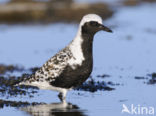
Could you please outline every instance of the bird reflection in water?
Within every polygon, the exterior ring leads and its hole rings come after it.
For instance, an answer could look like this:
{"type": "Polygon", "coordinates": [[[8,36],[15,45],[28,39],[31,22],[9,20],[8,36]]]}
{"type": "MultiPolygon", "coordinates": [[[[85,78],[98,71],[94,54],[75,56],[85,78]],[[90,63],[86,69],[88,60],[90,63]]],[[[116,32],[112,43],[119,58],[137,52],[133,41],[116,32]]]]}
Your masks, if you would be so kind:
{"type": "Polygon", "coordinates": [[[81,109],[77,106],[70,103],[65,102],[61,102],[59,103],[43,104],[33,106],[29,106],[20,108],[21,110],[26,112],[27,113],[32,116],[88,116],[86,115],[84,110],[79,110],[81,109]]]}

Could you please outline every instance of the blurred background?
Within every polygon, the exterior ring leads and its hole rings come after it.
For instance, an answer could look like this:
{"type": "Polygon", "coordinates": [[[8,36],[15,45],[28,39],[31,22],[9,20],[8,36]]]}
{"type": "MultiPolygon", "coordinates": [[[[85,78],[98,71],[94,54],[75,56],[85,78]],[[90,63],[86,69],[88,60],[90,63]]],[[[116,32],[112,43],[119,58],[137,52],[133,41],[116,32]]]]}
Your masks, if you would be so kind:
{"type": "MultiPolygon", "coordinates": [[[[107,115],[112,116],[116,115],[121,116],[128,116],[128,113],[121,114],[123,104],[130,108],[131,104],[143,106],[147,108],[151,106],[156,108],[155,100],[156,96],[155,92],[156,86],[156,52],[155,48],[156,42],[156,0],[0,0],[0,109],[0,115],[7,116],[11,115],[22,116],[32,115],[33,116],[60,116],[58,115],[67,116],[71,115],[84,116],[107,115]],[[100,15],[103,19],[104,24],[112,29],[114,33],[98,32],[94,38],[94,67],[91,76],[84,85],[70,92],[66,100],[71,103],[66,107],[63,107],[57,98],[57,92],[38,90],[34,88],[13,88],[11,84],[20,79],[20,78],[32,73],[46,62],[51,57],[56,53],[63,48],[75,37],[79,23],[82,17],[89,13],[94,13],[100,15]]],[[[143,113],[142,115],[147,115],[143,113]]]]}

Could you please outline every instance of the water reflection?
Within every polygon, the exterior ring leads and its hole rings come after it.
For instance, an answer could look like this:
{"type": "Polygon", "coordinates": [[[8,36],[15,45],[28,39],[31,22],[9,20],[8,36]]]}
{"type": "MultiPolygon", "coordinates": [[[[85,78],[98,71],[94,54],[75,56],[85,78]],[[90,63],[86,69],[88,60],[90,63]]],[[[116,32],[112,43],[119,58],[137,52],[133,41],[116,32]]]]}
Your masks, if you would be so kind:
{"type": "Polygon", "coordinates": [[[21,110],[26,112],[27,113],[32,116],[85,116],[87,115],[83,113],[85,113],[83,109],[82,111],[77,105],[74,105],[70,103],[65,102],[61,102],[59,103],[43,104],[32,106],[22,107],[21,110]]]}

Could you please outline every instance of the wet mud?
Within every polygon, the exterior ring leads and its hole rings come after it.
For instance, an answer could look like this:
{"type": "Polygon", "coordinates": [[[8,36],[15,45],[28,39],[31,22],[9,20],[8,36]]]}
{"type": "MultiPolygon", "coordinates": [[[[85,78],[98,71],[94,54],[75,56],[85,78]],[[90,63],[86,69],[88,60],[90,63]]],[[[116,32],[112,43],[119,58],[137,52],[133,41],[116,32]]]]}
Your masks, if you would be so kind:
{"type": "Polygon", "coordinates": [[[156,73],[154,72],[155,73],[148,74],[145,76],[139,76],[141,77],[137,76],[134,78],[137,80],[144,80],[143,83],[148,85],[152,85],[156,84],[156,73]]]}
{"type": "Polygon", "coordinates": [[[101,75],[97,75],[98,78],[106,78],[111,76],[107,74],[103,74],[101,75]]]}
{"type": "Polygon", "coordinates": [[[23,80],[23,79],[28,77],[29,76],[31,75],[29,74],[23,73],[24,71],[27,72],[25,71],[29,72],[28,71],[33,73],[33,71],[37,68],[32,68],[27,71],[27,70],[22,67],[21,69],[19,66],[9,65],[0,65],[0,73],[1,71],[0,76],[0,96],[7,97],[5,98],[14,97],[12,96],[16,97],[18,95],[28,95],[29,97],[33,97],[33,94],[36,93],[38,88],[30,86],[14,86],[17,84],[23,80]],[[21,73],[21,76],[12,76],[11,74],[7,75],[6,74],[6,73],[11,72],[11,73],[16,72],[14,71],[21,73]]]}
{"type": "MultiPolygon", "coordinates": [[[[7,98],[15,96],[13,97],[15,97],[19,95],[22,96],[23,94],[23,96],[27,95],[27,96],[31,97],[35,96],[33,95],[38,92],[38,88],[36,87],[31,86],[27,86],[21,85],[23,86],[14,86],[23,80],[24,78],[28,78],[31,74],[36,73],[34,72],[40,68],[36,67],[28,69],[20,68],[18,66],[8,65],[1,65],[0,68],[1,75],[0,78],[0,96],[6,97],[7,98]],[[21,72],[21,76],[13,76],[9,75],[5,76],[6,73],[10,71],[12,72],[16,71],[21,72]],[[29,74],[23,73],[24,72],[28,71],[27,72],[29,71],[29,74]]],[[[121,84],[114,84],[114,83],[110,81],[106,83],[105,81],[101,80],[97,80],[90,76],[89,79],[80,86],[76,88],[75,89],[75,90],[82,91],[96,92],[97,91],[111,91],[116,89],[114,88],[111,87],[113,86],[117,86],[121,84]]],[[[110,77],[110,75],[102,74],[104,75],[97,75],[97,77],[103,79],[107,77],[110,77]]]]}
{"type": "Polygon", "coordinates": [[[46,104],[45,103],[41,103],[33,102],[32,103],[19,101],[14,101],[4,100],[0,99],[0,108],[7,107],[24,107],[32,105],[31,106],[42,104],[46,104]]]}
{"type": "Polygon", "coordinates": [[[148,84],[152,84],[150,85],[156,84],[156,73],[153,73],[149,75],[149,79],[150,78],[147,83],[148,84]]]}
{"type": "Polygon", "coordinates": [[[7,72],[19,71],[23,71],[24,69],[22,67],[11,65],[6,65],[0,64],[0,74],[5,74],[7,72]]]}
{"type": "Polygon", "coordinates": [[[68,23],[69,21],[70,23],[73,22],[75,23],[79,22],[82,17],[83,16],[89,13],[94,13],[99,15],[104,19],[106,19],[112,16],[113,12],[113,11],[109,6],[108,4],[104,3],[100,3],[90,4],[88,3],[84,4],[76,3],[70,0],[57,2],[58,1],[50,1],[46,2],[42,1],[39,2],[31,0],[25,1],[25,0],[22,2],[18,0],[12,0],[12,1],[4,5],[0,5],[0,23],[14,24],[19,23],[32,23],[34,24],[39,23],[43,23],[43,24],[47,23],[64,22],[68,23]]]}
{"type": "Polygon", "coordinates": [[[124,0],[123,3],[123,5],[128,6],[134,6],[139,5],[143,3],[152,3],[156,2],[156,0],[124,0]]]}
{"type": "Polygon", "coordinates": [[[33,97],[33,94],[36,93],[37,93],[37,89],[36,87],[28,86],[15,86],[16,84],[20,82],[24,77],[25,79],[26,74],[24,74],[20,77],[11,76],[9,77],[5,77],[1,76],[0,79],[0,96],[7,97],[5,98],[14,97],[12,96],[16,97],[18,95],[28,95],[29,97],[33,97]]]}
{"type": "Polygon", "coordinates": [[[102,91],[111,91],[116,89],[109,86],[110,85],[114,82],[110,82],[106,83],[105,81],[97,81],[91,77],[89,77],[89,79],[80,86],[75,89],[76,90],[87,91],[91,92],[102,91]]]}

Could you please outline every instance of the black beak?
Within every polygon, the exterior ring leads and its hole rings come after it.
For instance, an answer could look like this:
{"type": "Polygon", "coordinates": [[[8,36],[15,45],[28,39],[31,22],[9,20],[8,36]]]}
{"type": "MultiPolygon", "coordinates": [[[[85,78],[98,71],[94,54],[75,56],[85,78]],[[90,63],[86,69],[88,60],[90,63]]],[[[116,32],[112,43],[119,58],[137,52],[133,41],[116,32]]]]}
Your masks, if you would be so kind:
{"type": "Polygon", "coordinates": [[[106,31],[107,32],[111,32],[112,34],[113,31],[107,27],[101,24],[99,26],[100,30],[106,31]]]}

